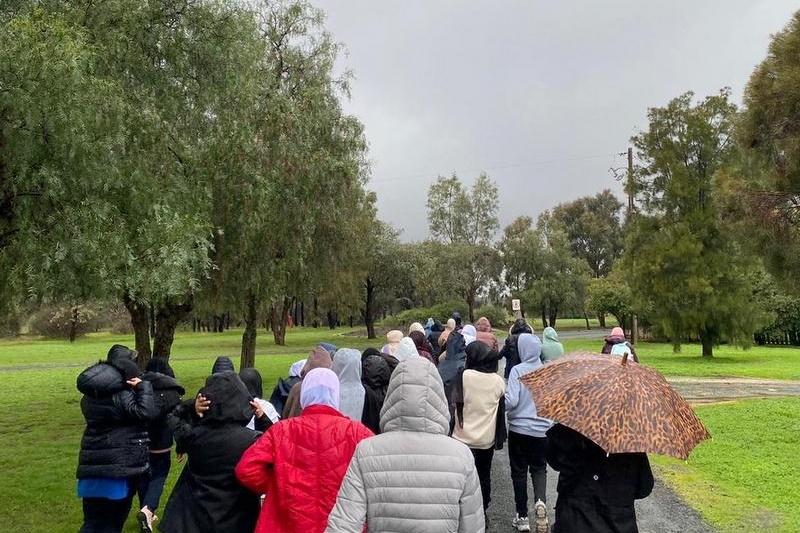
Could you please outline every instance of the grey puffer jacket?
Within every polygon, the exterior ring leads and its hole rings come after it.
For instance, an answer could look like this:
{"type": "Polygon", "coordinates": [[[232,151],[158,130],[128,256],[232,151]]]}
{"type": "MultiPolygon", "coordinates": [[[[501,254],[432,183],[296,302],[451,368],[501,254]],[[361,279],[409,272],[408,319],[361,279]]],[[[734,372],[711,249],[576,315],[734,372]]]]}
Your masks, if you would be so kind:
{"type": "Polygon", "coordinates": [[[330,515],[326,533],[361,532],[366,522],[368,532],[484,533],[485,525],[481,493],[472,455],[467,446],[447,436],[449,428],[449,413],[440,376],[434,365],[424,358],[413,358],[400,363],[392,375],[381,415],[381,434],[359,443],[341,486],[336,503],[330,515]]]}

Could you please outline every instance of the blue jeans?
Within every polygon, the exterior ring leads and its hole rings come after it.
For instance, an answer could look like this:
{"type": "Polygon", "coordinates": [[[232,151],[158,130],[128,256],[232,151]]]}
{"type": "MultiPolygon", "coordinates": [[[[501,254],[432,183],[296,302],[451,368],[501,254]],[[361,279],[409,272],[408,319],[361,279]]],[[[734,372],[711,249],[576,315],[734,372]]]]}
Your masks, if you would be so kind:
{"type": "Polygon", "coordinates": [[[146,506],[153,512],[158,508],[160,500],[171,465],[171,451],[161,453],[151,453],[149,458],[150,464],[150,474],[145,474],[140,478],[138,490],[138,495],[141,506],[146,506]]]}

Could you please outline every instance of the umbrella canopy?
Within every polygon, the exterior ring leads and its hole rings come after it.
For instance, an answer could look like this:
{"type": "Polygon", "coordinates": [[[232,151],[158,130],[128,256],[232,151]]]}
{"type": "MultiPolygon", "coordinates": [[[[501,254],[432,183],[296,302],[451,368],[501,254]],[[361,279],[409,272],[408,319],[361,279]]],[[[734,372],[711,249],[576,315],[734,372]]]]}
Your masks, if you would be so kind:
{"type": "Polygon", "coordinates": [[[685,460],[696,445],[710,436],[692,408],[680,394],[673,389],[659,372],[629,360],[625,354],[623,358],[591,353],[571,353],[520,378],[533,396],[539,416],[548,418],[578,431],[596,443],[608,453],[627,453],[640,452],[664,454],[685,460]]]}

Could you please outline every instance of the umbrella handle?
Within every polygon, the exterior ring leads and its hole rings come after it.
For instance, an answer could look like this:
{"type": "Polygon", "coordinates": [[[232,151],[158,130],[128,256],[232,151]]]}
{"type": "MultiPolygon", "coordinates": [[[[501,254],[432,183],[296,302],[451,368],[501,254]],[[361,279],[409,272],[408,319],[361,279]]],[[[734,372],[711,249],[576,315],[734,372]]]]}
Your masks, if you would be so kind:
{"type": "Polygon", "coordinates": [[[625,351],[627,352],[624,352],[621,363],[622,366],[624,366],[627,364],[629,355],[629,352],[625,351]]]}

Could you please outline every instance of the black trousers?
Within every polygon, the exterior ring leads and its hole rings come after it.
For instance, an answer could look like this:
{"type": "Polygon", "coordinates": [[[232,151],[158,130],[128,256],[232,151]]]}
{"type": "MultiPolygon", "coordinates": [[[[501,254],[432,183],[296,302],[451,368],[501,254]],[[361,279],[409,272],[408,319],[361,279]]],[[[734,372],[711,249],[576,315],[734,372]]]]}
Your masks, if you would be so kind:
{"type": "Polygon", "coordinates": [[[126,497],[119,500],[112,500],[105,498],[83,498],[82,500],[84,519],[83,525],[78,533],[121,533],[131,508],[133,497],[135,493],[135,489],[131,487],[126,497]]]}
{"type": "Polygon", "coordinates": [[[476,449],[471,449],[473,455],[482,493],[483,507],[486,512],[491,500],[491,469],[494,452],[494,446],[484,450],[476,449]]]}
{"type": "Polygon", "coordinates": [[[546,489],[547,473],[546,450],[547,438],[530,436],[509,431],[508,436],[508,450],[511,476],[514,493],[516,512],[521,516],[528,516],[527,474],[530,473],[532,480],[535,501],[540,499],[546,503],[546,489]]]}

